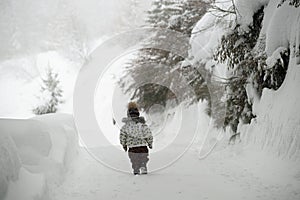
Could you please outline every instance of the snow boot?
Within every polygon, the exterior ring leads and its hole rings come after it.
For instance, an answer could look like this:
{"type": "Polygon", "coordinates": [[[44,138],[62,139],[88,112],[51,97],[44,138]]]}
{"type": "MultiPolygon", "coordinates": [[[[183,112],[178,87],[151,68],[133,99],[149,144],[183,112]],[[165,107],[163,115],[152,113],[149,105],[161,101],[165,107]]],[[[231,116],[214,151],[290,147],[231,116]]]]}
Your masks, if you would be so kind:
{"type": "Polygon", "coordinates": [[[147,175],[147,168],[145,167],[141,167],[140,169],[140,173],[145,175],[146,173],[147,175]]]}
{"type": "Polygon", "coordinates": [[[139,175],[140,174],[139,170],[134,170],[133,173],[135,175],[139,175]]]}

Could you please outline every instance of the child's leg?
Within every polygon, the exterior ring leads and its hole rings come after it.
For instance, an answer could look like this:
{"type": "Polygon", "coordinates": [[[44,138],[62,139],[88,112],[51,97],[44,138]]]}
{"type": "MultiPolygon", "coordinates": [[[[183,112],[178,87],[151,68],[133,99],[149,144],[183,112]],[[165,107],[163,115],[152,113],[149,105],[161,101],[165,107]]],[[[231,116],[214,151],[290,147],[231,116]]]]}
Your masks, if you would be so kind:
{"type": "Polygon", "coordinates": [[[141,151],[139,152],[141,152],[139,156],[139,162],[140,168],[143,168],[143,172],[146,173],[147,173],[147,162],[149,161],[148,154],[148,148],[146,147],[141,147],[141,151]]]}
{"type": "Polygon", "coordinates": [[[139,174],[142,167],[144,168],[144,172],[146,171],[147,174],[147,163],[149,159],[148,158],[148,149],[146,146],[142,146],[140,147],[135,147],[129,148],[128,153],[130,159],[132,164],[133,172],[135,174],[139,174]]]}
{"type": "Polygon", "coordinates": [[[140,168],[139,163],[139,159],[138,155],[139,157],[138,153],[136,153],[133,151],[135,150],[130,148],[128,151],[128,155],[132,164],[133,173],[135,174],[139,174],[139,170],[140,168]]]}

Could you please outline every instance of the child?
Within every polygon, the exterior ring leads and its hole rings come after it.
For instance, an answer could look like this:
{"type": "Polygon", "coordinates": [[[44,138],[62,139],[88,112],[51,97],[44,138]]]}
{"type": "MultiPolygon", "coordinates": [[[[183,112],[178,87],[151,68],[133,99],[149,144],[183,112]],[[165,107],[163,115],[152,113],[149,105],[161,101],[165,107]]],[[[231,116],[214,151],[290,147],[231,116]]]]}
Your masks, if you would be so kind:
{"type": "Polygon", "coordinates": [[[137,103],[131,102],[128,105],[127,117],[122,120],[125,124],[121,129],[120,134],[120,142],[126,152],[128,148],[128,155],[131,161],[134,175],[141,174],[147,174],[148,151],[148,147],[152,149],[153,138],[152,134],[150,130],[146,124],[144,118],[139,116],[140,114],[136,104],[137,103]]]}

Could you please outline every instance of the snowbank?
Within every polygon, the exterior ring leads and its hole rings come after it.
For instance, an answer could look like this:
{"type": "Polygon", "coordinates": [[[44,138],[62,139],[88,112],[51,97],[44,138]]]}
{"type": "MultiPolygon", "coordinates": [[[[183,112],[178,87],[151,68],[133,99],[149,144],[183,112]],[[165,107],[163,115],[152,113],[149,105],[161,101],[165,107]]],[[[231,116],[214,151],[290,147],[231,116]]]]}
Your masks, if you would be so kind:
{"type": "Polygon", "coordinates": [[[8,135],[1,133],[0,138],[0,199],[4,199],[7,189],[8,189],[8,185],[10,181],[16,181],[18,178],[18,173],[20,169],[21,163],[20,165],[20,161],[16,147],[14,143],[10,137],[8,135]]]}
{"type": "Polygon", "coordinates": [[[257,116],[257,119],[247,126],[239,127],[242,134],[242,140],[257,145],[262,149],[271,150],[281,157],[299,160],[300,144],[300,117],[299,113],[300,109],[300,96],[299,92],[300,78],[300,65],[296,65],[296,59],[291,59],[285,80],[280,88],[276,91],[264,89],[262,97],[260,101],[254,104],[254,112],[257,116]]]}
{"type": "Polygon", "coordinates": [[[9,185],[5,199],[6,200],[20,200],[18,199],[26,200],[45,199],[49,199],[47,185],[45,177],[43,174],[35,174],[31,173],[27,170],[22,167],[19,172],[19,176],[18,180],[9,182],[9,185]]]}
{"type": "Polygon", "coordinates": [[[47,187],[46,182],[45,175],[41,174],[33,174],[23,167],[22,166],[22,162],[19,155],[19,152],[15,143],[11,136],[5,131],[1,129],[2,132],[0,136],[0,199],[10,200],[25,199],[23,200],[40,199],[47,199],[47,187]]]}
{"type": "Polygon", "coordinates": [[[76,129],[74,125],[72,116],[65,114],[49,114],[25,120],[11,119],[0,119],[1,136],[0,141],[0,147],[1,151],[0,156],[0,194],[1,200],[6,195],[6,200],[25,199],[43,199],[47,198],[48,189],[48,185],[53,184],[59,184],[64,178],[65,174],[69,168],[70,164],[77,154],[78,140],[76,129]]]}

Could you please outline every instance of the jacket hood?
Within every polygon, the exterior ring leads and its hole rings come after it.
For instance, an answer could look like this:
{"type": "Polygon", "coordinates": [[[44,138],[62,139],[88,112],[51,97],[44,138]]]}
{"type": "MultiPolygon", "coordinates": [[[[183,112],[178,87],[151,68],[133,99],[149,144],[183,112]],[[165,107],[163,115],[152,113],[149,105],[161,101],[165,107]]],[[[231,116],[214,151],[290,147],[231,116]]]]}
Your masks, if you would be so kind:
{"type": "Polygon", "coordinates": [[[134,117],[136,118],[128,117],[124,117],[122,120],[123,123],[134,122],[135,122],[139,123],[137,122],[145,124],[145,118],[143,117],[134,117]]]}

